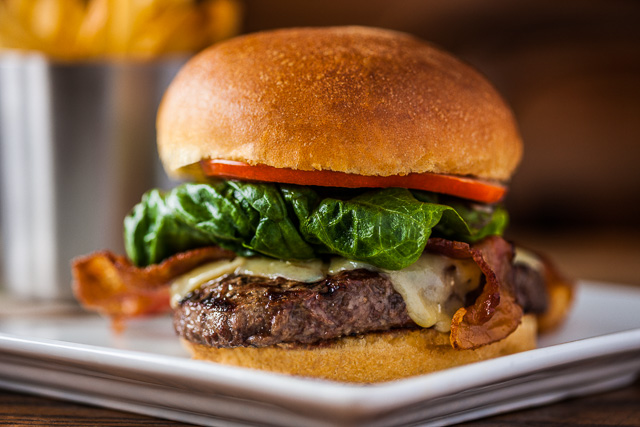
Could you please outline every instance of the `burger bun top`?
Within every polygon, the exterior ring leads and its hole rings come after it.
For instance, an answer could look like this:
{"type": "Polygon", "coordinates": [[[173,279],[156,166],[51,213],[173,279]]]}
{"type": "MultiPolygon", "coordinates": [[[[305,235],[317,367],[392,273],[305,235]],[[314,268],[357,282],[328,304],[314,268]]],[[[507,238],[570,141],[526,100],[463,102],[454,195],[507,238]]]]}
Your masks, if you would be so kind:
{"type": "Polygon", "coordinates": [[[172,82],[162,101],[157,122],[159,153],[169,176],[184,178],[200,174],[198,162],[203,159],[220,159],[299,170],[328,170],[370,176],[386,176],[428,172],[468,176],[497,181],[507,181],[519,162],[522,152],[522,143],[511,111],[490,83],[471,67],[436,47],[406,34],[385,30],[359,27],[285,29],[246,35],[213,46],[191,59],[172,82]]]}

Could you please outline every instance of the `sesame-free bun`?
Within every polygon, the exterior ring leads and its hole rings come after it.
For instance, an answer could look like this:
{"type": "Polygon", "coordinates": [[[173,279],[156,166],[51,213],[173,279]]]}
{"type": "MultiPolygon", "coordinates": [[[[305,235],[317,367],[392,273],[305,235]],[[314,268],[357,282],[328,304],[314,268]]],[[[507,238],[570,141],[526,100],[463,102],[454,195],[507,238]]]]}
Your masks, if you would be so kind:
{"type": "Polygon", "coordinates": [[[333,341],[329,344],[310,346],[294,346],[288,345],[259,348],[254,347],[216,348],[193,343],[181,339],[194,358],[230,365],[308,377],[312,377],[345,382],[370,383],[394,380],[436,371],[532,349],[536,347],[536,318],[532,315],[526,315],[517,329],[505,339],[473,350],[454,350],[449,341],[449,334],[437,332],[433,329],[399,330],[345,337],[333,341]]]}
{"type": "Polygon", "coordinates": [[[522,144],[511,112],[497,92],[485,78],[469,66],[432,45],[406,34],[385,30],[360,27],[286,29],[246,35],[213,46],[191,59],[180,72],[169,88],[160,107],[157,124],[159,153],[169,175],[184,178],[198,173],[197,162],[203,159],[220,159],[299,170],[329,170],[356,174],[385,176],[429,172],[468,176],[501,181],[508,180],[521,158],[522,144]]]}

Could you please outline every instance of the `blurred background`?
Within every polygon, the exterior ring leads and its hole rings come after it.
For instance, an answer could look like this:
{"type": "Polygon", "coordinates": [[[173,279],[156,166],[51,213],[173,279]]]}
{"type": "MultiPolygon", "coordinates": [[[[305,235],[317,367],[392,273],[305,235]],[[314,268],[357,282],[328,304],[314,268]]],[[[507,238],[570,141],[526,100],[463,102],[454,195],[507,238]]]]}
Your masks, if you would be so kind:
{"type": "MultiPolygon", "coordinates": [[[[89,170],[95,170],[102,183],[112,175],[119,176],[119,184],[102,195],[86,183],[71,200],[83,208],[68,209],[71,202],[55,203],[66,198],[70,184],[82,178],[68,178],[71,170],[79,170],[80,163],[55,161],[57,151],[62,149],[60,132],[44,140],[52,144],[48,174],[55,180],[47,193],[56,196],[45,205],[67,219],[67,228],[54,224],[58,232],[51,250],[60,252],[69,246],[68,230],[75,229],[73,256],[107,246],[119,251],[120,230],[106,225],[100,235],[78,225],[87,220],[74,214],[79,210],[105,215],[100,201],[117,201],[119,207],[106,215],[117,222],[138,199],[144,189],[131,185],[132,177],[147,175],[159,185],[166,185],[160,172],[146,171],[141,163],[125,159],[123,154],[134,144],[153,148],[153,112],[165,85],[179,65],[190,55],[210,43],[238,33],[293,26],[366,25],[402,30],[433,42],[469,62],[489,78],[513,108],[525,143],[525,157],[512,183],[506,203],[513,218],[508,237],[551,255],[567,274],[584,279],[640,284],[640,97],[640,2],[633,0],[586,0],[578,2],[488,0],[484,1],[368,0],[325,0],[317,3],[292,0],[195,1],[187,0],[77,0],[87,15],[79,15],[56,6],[68,0],[0,0],[0,72],[7,76],[9,67],[26,67],[24,51],[16,58],[15,48],[45,53],[34,74],[48,85],[46,103],[58,107],[40,113],[55,120],[49,127],[65,126],[66,141],[93,133],[96,141],[85,141],[83,151],[95,144],[122,149],[77,154],[95,159],[89,170]],[[98,126],[80,133],[69,116],[55,117],[55,111],[71,108],[77,118],[84,110],[77,104],[64,107],[58,98],[79,98],[74,83],[93,73],[104,93],[91,95],[106,109],[94,113],[99,123],[127,122],[117,136],[98,126]],[[138,122],[131,122],[131,112],[120,118],[112,111],[123,111],[143,97],[154,99],[138,122]],[[88,204],[77,198],[85,194],[93,194],[88,204]],[[121,98],[104,95],[116,93],[119,86],[121,98]],[[93,69],[78,72],[78,66],[93,69]],[[89,5],[95,10],[89,19],[89,5]],[[68,32],[72,22],[76,33],[68,32]]],[[[3,192],[0,197],[4,225],[13,200],[7,196],[16,180],[7,174],[7,136],[2,140],[3,192]]],[[[5,112],[27,107],[8,104],[7,87],[15,87],[6,77],[0,93],[5,112]]],[[[1,232],[6,271],[8,236],[14,229],[5,225],[1,232]]],[[[7,121],[0,121],[0,135],[6,135],[7,121]]],[[[55,262],[68,266],[67,253],[55,262]]],[[[59,266],[62,282],[67,271],[59,266]]],[[[68,142],[64,150],[75,150],[68,142]]]]}
{"type": "Polygon", "coordinates": [[[507,202],[512,221],[508,236],[521,243],[548,253],[573,277],[614,282],[640,284],[640,128],[640,2],[632,0],[587,0],[577,2],[487,0],[483,1],[367,0],[304,2],[292,0],[245,0],[244,32],[278,27],[357,24],[384,27],[408,32],[435,43],[467,61],[486,75],[513,108],[525,145],[524,158],[513,180],[507,202]]]}
{"type": "Polygon", "coordinates": [[[155,139],[155,116],[162,94],[178,70],[190,56],[217,41],[238,34],[241,25],[242,3],[233,0],[0,0],[0,201],[2,248],[2,284],[7,293],[20,299],[72,301],[70,259],[104,248],[123,253],[123,219],[145,191],[157,186],[170,187],[157,158],[155,139]]]}

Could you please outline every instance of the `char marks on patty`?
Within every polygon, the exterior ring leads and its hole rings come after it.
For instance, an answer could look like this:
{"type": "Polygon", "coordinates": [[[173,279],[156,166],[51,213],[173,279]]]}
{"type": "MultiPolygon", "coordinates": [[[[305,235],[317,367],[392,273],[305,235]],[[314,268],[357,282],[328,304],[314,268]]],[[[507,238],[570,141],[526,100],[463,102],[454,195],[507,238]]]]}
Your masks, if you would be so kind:
{"type": "Polygon", "coordinates": [[[262,277],[229,275],[210,283],[191,293],[180,303],[174,314],[174,325],[179,335],[190,341],[215,347],[257,346],[261,347],[282,343],[312,343],[346,335],[416,326],[409,317],[403,299],[394,289],[390,281],[376,272],[361,269],[342,272],[318,282],[309,284],[278,278],[274,280],[262,277]]]}
{"type": "MultiPolygon", "coordinates": [[[[400,328],[414,328],[418,326],[409,318],[403,298],[394,289],[388,278],[373,271],[359,269],[342,272],[315,283],[303,283],[282,278],[272,279],[256,276],[228,275],[212,281],[187,295],[181,302],[174,312],[174,326],[179,335],[191,342],[217,347],[257,346],[261,347],[285,343],[311,344],[344,336],[376,331],[385,331],[400,328]]],[[[543,282],[538,273],[520,265],[513,277],[518,293],[518,302],[526,312],[542,312],[546,305],[546,295],[543,282]]]]}

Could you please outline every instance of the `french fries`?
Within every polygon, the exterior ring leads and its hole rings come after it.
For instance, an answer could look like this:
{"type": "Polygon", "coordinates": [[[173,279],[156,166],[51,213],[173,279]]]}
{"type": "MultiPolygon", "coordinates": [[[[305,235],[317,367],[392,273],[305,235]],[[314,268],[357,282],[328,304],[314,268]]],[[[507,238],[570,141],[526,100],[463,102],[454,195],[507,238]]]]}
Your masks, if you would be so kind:
{"type": "Polygon", "coordinates": [[[75,60],[101,58],[131,58],[146,59],[168,54],[194,52],[214,42],[236,34],[240,24],[241,6],[238,0],[0,0],[0,49],[14,49],[39,51],[53,58],[63,60],[75,60]]]}

